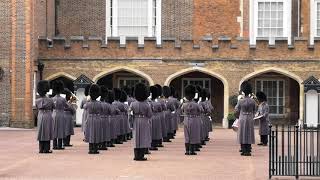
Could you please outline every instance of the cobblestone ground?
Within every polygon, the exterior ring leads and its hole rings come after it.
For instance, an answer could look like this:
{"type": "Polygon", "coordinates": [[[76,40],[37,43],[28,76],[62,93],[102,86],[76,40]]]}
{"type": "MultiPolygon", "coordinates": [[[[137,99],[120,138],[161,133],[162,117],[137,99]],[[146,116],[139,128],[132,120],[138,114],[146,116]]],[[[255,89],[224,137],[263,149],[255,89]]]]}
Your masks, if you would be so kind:
{"type": "Polygon", "coordinates": [[[184,146],[183,133],[180,129],[172,143],[166,143],[165,147],[147,156],[149,161],[143,162],[139,162],[133,161],[133,154],[132,143],[128,142],[106,151],[100,151],[100,155],[88,155],[88,145],[82,141],[82,134],[79,128],[76,128],[76,135],[72,137],[71,142],[74,146],[62,151],[56,151],[52,154],[47,155],[43,154],[38,154],[38,145],[35,139],[36,135],[36,130],[10,130],[4,129],[0,130],[0,179],[169,179],[167,180],[178,179],[188,180],[195,179],[239,180],[262,179],[268,179],[268,147],[263,147],[253,146],[253,156],[249,157],[243,157],[239,155],[239,146],[236,142],[236,135],[232,130],[224,129],[215,129],[213,134],[211,134],[211,141],[199,152],[197,156],[184,156],[184,146]]]}

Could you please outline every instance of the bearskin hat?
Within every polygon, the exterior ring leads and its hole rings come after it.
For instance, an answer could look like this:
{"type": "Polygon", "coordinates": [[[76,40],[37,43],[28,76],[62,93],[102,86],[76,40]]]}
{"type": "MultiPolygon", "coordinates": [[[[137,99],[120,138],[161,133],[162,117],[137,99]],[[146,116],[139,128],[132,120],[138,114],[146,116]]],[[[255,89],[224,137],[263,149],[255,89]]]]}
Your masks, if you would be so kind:
{"type": "Polygon", "coordinates": [[[252,93],[252,88],[251,84],[247,82],[247,84],[246,82],[243,86],[243,91],[245,94],[247,96],[252,93]]]}
{"type": "Polygon", "coordinates": [[[171,96],[174,97],[175,95],[175,88],[172,86],[170,86],[171,96]]]}
{"type": "Polygon", "coordinates": [[[259,102],[263,102],[267,101],[267,97],[266,94],[260,91],[256,93],[256,96],[259,102]]]}
{"type": "Polygon", "coordinates": [[[167,99],[170,95],[171,97],[171,91],[170,87],[166,86],[164,86],[163,89],[163,94],[167,99]]]}
{"type": "Polygon", "coordinates": [[[54,81],[52,85],[54,87],[52,87],[54,95],[55,94],[61,94],[64,90],[64,83],[62,81],[58,80],[59,81],[54,81]]]}
{"type": "Polygon", "coordinates": [[[123,90],[128,96],[132,96],[132,89],[130,87],[126,86],[125,87],[124,85],[123,90]]]}
{"type": "Polygon", "coordinates": [[[127,93],[125,91],[121,91],[121,95],[119,100],[121,101],[119,102],[126,102],[127,100],[127,93]]]}
{"type": "Polygon", "coordinates": [[[187,87],[186,85],[185,92],[185,96],[190,102],[194,97],[196,92],[196,88],[192,85],[188,85],[187,87]]]}
{"type": "Polygon", "coordinates": [[[89,94],[92,100],[96,100],[100,95],[100,87],[96,84],[92,84],[89,91],[89,94]]]}
{"type": "Polygon", "coordinates": [[[102,102],[106,101],[108,92],[108,88],[107,87],[103,85],[104,86],[100,86],[101,91],[100,95],[101,93],[101,97],[100,101],[102,102]]]}
{"type": "Polygon", "coordinates": [[[110,103],[111,105],[114,101],[114,95],[113,91],[109,90],[107,92],[106,102],[110,103]]]}
{"type": "Polygon", "coordinates": [[[68,88],[64,88],[64,89],[63,93],[66,94],[66,99],[67,101],[71,99],[72,94],[70,90],[68,88]]]}
{"type": "Polygon", "coordinates": [[[151,97],[153,100],[157,98],[158,96],[159,98],[158,93],[158,88],[155,86],[151,86],[149,89],[152,95],[152,97],[151,97]]]}
{"type": "Polygon", "coordinates": [[[249,82],[248,81],[244,81],[240,86],[240,93],[239,93],[241,96],[242,92],[244,92],[244,89],[247,84],[249,84],[249,82]]]}
{"type": "Polygon", "coordinates": [[[45,96],[47,92],[48,92],[50,87],[49,82],[45,80],[42,80],[38,82],[37,88],[37,92],[38,92],[40,96],[45,96]]]}
{"type": "Polygon", "coordinates": [[[162,89],[161,85],[157,84],[155,86],[157,87],[158,91],[158,96],[162,96],[162,89]]]}
{"type": "Polygon", "coordinates": [[[119,88],[115,88],[113,89],[115,98],[116,101],[120,101],[119,100],[121,96],[121,90],[119,88]]]}
{"type": "Polygon", "coordinates": [[[134,94],[137,101],[145,101],[148,97],[149,96],[148,93],[146,85],[142,83],[138,83],[137,85],[136,83],[135,90],[134,94]]]}
{"type": "Polygon", "coordinates": [[[89,94],[90,86],[92,85],[87,85],[85,88],[84,94],[86,95],[84,96],[88,96],[89,94]]]}

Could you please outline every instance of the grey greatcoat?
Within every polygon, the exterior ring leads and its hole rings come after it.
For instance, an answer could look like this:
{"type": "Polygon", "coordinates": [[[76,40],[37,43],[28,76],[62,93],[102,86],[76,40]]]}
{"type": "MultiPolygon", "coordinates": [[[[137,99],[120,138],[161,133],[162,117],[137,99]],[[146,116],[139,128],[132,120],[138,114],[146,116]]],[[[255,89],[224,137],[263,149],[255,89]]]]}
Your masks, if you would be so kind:
{"type": "Polygon", "coordinates": [[[110,120],[111,112],[111,106],[110,104],[105,102],[101,102],[102,109],[101,116],[101,130],[102,140],[105,142],[107,142],[111,140],[111,124],[110,120]]]}
{"type": "Polygon", "coordinates": [[[259,125],[259,134],[262,135],[269,135],[269,123],[270,125],[269,116],[269,107],[267,103],[268,102],[264,102],[260,104],[258,109],[257,113],[260,117],[260,115],[264,116],[259,119],[260,120],[259,125]]]}
{"type": "Polygon", "coordinates": [[[207,115],[209,110],[209,109],[206,102],[205,101],[201,101],[199,104],[202,108],[203,109],[203,113],[201,115],[202,124],[201,129],[201,136],[202,140],[206,140],[204,139],[208,136],[209,130],[209,122],[208,122],[209,120],[207,115]]]}
{"type": "Polygon", "coordinates": [[[161,126],[162,134],[163,138],[167,137],[168,131],[167,129],[166,116],[167,107],[166,109],[166,103],[164,99],[158,99],[159,103],[160,102],[162,109],[162,113],[160,113],[161,115],[160,114],[161,120],[161,126]]]}
{"type": "Polygon", "coordinates": [[[60,94],[58,94],[52,98],[54,103],[54,108],[55,106],[52,116],[53,116],[54,128],[54,138],[56,138],[61,139],[66,137],[67,136],[65,132],[66,121],[65,116],[64,110],[69,108],[68,107],[67,102],[65,98],[61,97],[60,94]]]}
{"type": "Polygon", "coordinates": [[[178,99],[173,97],[168,97],[171,99],[172,99],[174,106],[175,110],[173,114],[173,128],[174,130],[178,130],[178,125],[180,121],[179,122],[180,116],[180,108],[179,110],[180,103],[178,99]]]}
{"type": "Polygon", "coordinates": [[[256,104],[254,100],[248,97],[246,97],[238,101],[238,103],[235,108],[236,112],[239,113],[240,113],[239,120],[238,140],[239,144],[253,144],[255,143],[254,126],[254,120],[253,120],[256,109],[256,104]]]}
{"type": "Polygon", "coordinates": [[[85,131],[86,121],[87,115],[87,111],[88,110],[84,109],[84,104],[85,106],[86,102],[88,102],[87,97],[86,97],[81,101],[80,108],[83,109],[82,120],[82,126],[81,124],[82,128],[81,128],[84,133],[85,131]]]}
{"type": "Polygon", "coordinates": [[[207,103],[208,111],[208,131],[211,132],[213,131],[212,122],[209,117],[210,117],[214,110],[213,106],[210,99],[205,101],[207,103]]]}
{"type": "Polygon", "coordinates": [[[124,117],[126,113],[127,114],[125,109],[124,104],[118,101],[114,101],[113,104],[114,105],[120,110],[118,111],[120,111],[118,116],[117,119],[118,123],[117,121],[117,126],[119,130],[120,131],[116,134],[118,135],[124,135],[125,133],[125,121],[124,117]]]}
{"type": "Polygon", "coordinates": [[[163,136],[162,137],[161,123],[162,107],[160,102],[154,100],[150,102],[151,104],[153,114],[152,119],[152,140],[161,140],[163,136]]]}
{"type": "Polygon", "coordinates": [[[36,107],[38,110],[37,123],[37,127],[38,131],[37,138],[38,141],[49,141],[53,139],[53,122],[52,113],[54,106],[53,100],[47,97],[43,97],[36,100],[36,107]]]}
{"type": "Polygon", "coordinates": [[[167,100],[166,98],[166,104],[167,110],[165,114],[167,130],[167,133],[173,133],[175,129],[174,122],[175,121],[174,116],[175,107],[173,99],[168,98],[167,100]]]}
{"type": "Polygon", "coordinates": [[[187,101],[183,103],[181,108],[183,116],[184,116],[184,129],[185,143],[196,144],[200,144],[201,142],[201,136],[200,132],[201,126],[201,119],[202,107],[197,103],[193,101],[187,101]]]}
{"type": "Polygon", "coordinates": [[[117,139],[117,136],[120,135],[120,129],[118,128],[119,120],[117,119],[120,112],[118,108],[113,104],[109,104],[110,106],[110,115],[109,119],[110,123],[110,135],[111,139],[117,139]]]}
{"type": "Polygon", "coordinates": [[[129,107],[128,105],[124,103],[123,105],[125,110],[123,113],[124,125],[124,132],[127,134],[131,132],[131,129],[129,123],[129,117],[128,115],[129,107]]]}
{"type": "Polygon", "coordinates": [[[132,102],[130,109],[133,113],[133,120],[134,124],[133,128],[134,148],[150,148],[151,146],[151,133],[150,128],[151,130],[151,124],[152,112],[150,104],[146,101],[141,102],[137,101],[136,102],[132,102]]]}
{"type": "Polygon", "coordinates": [[[102,107],[100,102],[98,101],[92,101],[88,102],[84,105],[84,109],[86,109],[88,114],[87,119],[87,121],[85,133],[85,138],[87,142],[92,143],[99,143],[103,142],[103,140],[101,134],[101,126],[102,122],[101,117],[102,107]]]}
{"type": "Polygon", "coordinates": [[[64,111],[65,115],[65,134],[66,136],[73,135],[74,135],[74,123],[73,119],[74,115],[76,112],[76,110],[72,104],[68,103],[67,102],[67,106],[64,111]]]}

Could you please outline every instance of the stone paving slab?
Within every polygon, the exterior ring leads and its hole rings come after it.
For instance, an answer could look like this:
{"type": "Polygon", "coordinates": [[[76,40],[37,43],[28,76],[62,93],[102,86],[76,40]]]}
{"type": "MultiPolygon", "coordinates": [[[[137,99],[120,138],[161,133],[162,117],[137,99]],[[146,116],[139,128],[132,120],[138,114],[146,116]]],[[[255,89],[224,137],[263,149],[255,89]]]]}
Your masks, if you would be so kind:
{"type": "MultiPolygon", "coordinates": [[[[132,143],[128,142],[106,151],[100,151],[99,155],[88,155],[88,145],[82,141],[82,134],[79,128],[76,128],[76,135],[72,137],[71,143],[75,146],[70,147],[63,151],[56,151],[52,154],[38,154],[38,145],[36,139],[36,131],[0,131],[0,179],[75,179],[79,180],[84,179],[106,179],[135,180],[148,179],[173,180],[177,179],[182,180],[191,180],[195,179],[206,180],[212,179],[223,180],[237,180],[268,179],[268,147],[263,147],[253,146],[253,157],[242,157],[239,153],[239,146],[236,142],[236,133],[228,129],[216,129],[211,136],[212,140],[205,146],[197,156],[184,156],[184,143],[182,130],[178,131],[176,139],[171,143],[165,143],[165,147],[148,155],[148,161],[144,162],[139,162],[133,161],[133,154],[132,143]]],[[[294,179],[288,177],[274,179],[294,179]]]]}

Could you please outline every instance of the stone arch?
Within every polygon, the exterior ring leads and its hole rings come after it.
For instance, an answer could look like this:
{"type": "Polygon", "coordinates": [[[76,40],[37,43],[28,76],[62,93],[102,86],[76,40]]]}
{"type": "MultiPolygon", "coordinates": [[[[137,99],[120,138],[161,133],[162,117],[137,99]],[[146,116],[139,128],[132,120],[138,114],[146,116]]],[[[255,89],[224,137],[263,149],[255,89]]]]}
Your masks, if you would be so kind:
{"type": "Polygon", "coordinates": [[[61,77],[65,77],[74,81],[75,79],[76,81],[76,77],[73,76],[67,73],[63,72],[59,72],[54,74],[53,74],[45,78],[45,80],[50,80],[48,81],[61,77]]]}
{"type": "Polygon", "coordinates": [[[197,67],[191,67],[193,68],[189,68],[181,70],[169,76],[166,80],[164,84],[164,85],[169,86],[171,82],[171,81],[180,76],[193,72],[200,72],[214,77],[218,79],[223,83],[224,87],[224,103],[223,101],[224,107],[223,106],[224,111],[223,126],[225,128],[229,127],[228,126],[228,122],[227,118],[229,111],[229,84],[226,78],[219,74],[209,70],[205,68],[197,67]]]}
{"type": "Polygon", "coordinates": [[[149,83],[149,85],[154,85],[154,81],[153,80],[150,76],[143,72],[139,70],[124,66],[119,66],[121,67],[117,66],[119,67],[115,67],[102,72],[96,75],[93,79],[94,82],[97,83],[99,79],[107,75],[111,74],[115,72],[122,71],[126,71],[140,76],[146,79],[149,83]]]}
{"type": "Polygon", "coordinates": [[[299,122],[300,124],[303,120],[304,114],[304,104],[303,106],[304,98],[304,90],[303,81],[300,77],[293,73],[284,69],[273,67],[268,67],[270,68],[266,68],[258,70],[257,70],[247,75],[242,78],[239,84],[239,90],[241,85],[244,81],[245,81],[260,75],[262,74],[271,72],[278,73],[293,79],[294,80],[299,84],[299,103],[300,101],[299,108],[299,122]]]}

